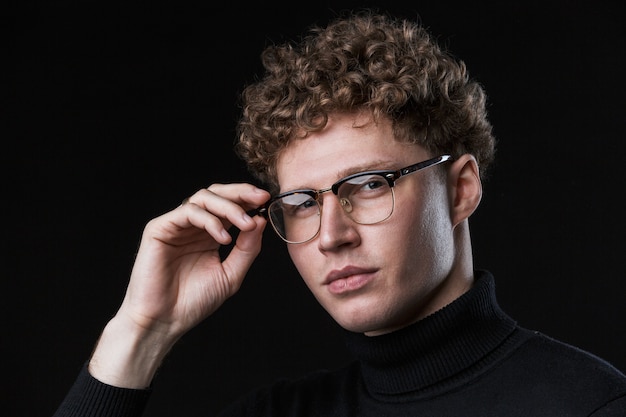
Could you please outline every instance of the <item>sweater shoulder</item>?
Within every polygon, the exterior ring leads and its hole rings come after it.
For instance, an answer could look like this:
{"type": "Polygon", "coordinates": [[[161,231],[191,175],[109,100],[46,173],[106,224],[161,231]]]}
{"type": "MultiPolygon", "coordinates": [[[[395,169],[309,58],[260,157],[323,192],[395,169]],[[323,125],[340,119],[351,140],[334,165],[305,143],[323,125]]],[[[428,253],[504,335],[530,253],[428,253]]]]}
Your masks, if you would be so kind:
{"type": "Polygon", "coordinates": [[[527,341],[520,346],[520,353],[528,357],[536,358],[535,362],[539,362],[545,373],[549,372],[584,375],[586,380],[593,381],[610,380],[621,386],[626,386],[626,375],[612,364],[602,358],[587,351],[551,337],[538,331],[522,329],[520,331],[526,335],[527,341]]]}
{"type": "MultiPolygon", "coordinates": [[[[622,407],[622,413],[626,394],[626,375],[609,362],[589,352],[536,331],[520,329],[519,334],[524,341],[504,360],[493,371],[489,378],[492,383],[497,380],[497,385],[513,387],[512,392],[519,392],[528,402],[554,407],[554,411],[561,410],[568,410],[574,415],[590,415],[594,412],[604,415],[600,411],[612,407],[622,407]]],[[[621,414],[605,414],[609,415],[623,415],[621,414]]]]}

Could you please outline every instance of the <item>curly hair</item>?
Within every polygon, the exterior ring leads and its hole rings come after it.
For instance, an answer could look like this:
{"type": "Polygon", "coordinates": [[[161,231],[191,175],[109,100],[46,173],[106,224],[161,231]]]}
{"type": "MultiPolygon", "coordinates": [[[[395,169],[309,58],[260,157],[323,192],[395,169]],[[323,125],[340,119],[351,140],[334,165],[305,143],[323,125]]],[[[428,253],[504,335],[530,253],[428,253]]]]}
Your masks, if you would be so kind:
{"type": "Polygon", "coordinates": [[[299,42],[268,46],[260,55],[266,72],[260,80],[245,87],[242,94],[242,114],[237,126],[238,139],[234,148],[258,179],[276,189],[276,162],[281,152],[293,140],[306,137],[308,133],[323,130],[331,114],[367,110],[377,121],[381,116],[391,119],[395,140],[419,144],[433,154],[447,153],[455,157],[469,152],[478,160],[482,176],[494,157],[495,141],[486,111],[486,96],[481,86],[469,78],[465,64],[441,48],[427,31],[416,22],[366,11],[354,12],[345,18],[337,18],[325,27],[314,26],[299,42]]]}

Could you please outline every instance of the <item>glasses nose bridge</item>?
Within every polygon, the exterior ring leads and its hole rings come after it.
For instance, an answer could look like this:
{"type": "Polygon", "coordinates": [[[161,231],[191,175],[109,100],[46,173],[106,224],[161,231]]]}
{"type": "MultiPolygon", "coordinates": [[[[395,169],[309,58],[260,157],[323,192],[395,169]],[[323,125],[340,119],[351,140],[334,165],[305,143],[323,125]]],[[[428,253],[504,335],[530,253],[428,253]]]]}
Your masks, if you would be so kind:
{"type": "Polygon", "coordinates": [[[330,187],[329,187],[322,189],[316,191],[316,199],[319,200],[321,199],[321,195],[330,191],[332,191],[336,196],[336,192],[334,191],[332,186],[330,187]]]}
{"type": "Polygon", "coordinates": [[[323,205],[323,194],[328,192],[332,192],[336,196],[338,196],[337,192],[334,190],[332,186],[327,188],[321,189],[315,191],[315,199],[319,206],[320,206],[320,211],[323,205]]]}

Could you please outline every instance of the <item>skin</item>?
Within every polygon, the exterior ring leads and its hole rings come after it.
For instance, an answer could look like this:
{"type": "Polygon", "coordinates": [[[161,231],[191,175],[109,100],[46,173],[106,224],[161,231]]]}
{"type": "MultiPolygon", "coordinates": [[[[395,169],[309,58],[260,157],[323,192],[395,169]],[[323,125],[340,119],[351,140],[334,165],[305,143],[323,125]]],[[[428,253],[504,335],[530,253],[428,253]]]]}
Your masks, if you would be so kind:
{"type": "MultiPolygon", "coordinates": [[[[386,333],[410,324],[443,307],[469,289],[473,278],[466,224],[467,213],[459,216],[447,183],[435,170],[449,168],[444,165],[426,169],[398,180],[395,189],[396,204],[392,216],[384,222],[372,225],[361,225],[354,222],[344,213],[337,198],[331,193],[323,194],[320,232],[316,238],[303,244],[288,245],[289,254],[306,284],[318,301],[339,324],[348,330],[374,335],[386,333]]],[[[345,115],[332,118],[326,129],[290,145],[280,156],[277,166],[281,192],[299,188],[323,189],[346,175],[369,169],[397,169],[434,157],[418,145],[401,143],[394,140],[389,119],[375,124],[367,116],[345,115]]]]}
{"type": "MultiPolygon", "coordinates": [[[[396,207],[391,217],[380,224],[366,226],[355,224],[344,213],[331,193],[324,194],[321,231],[316,238],[304,244],[288,245],[290,255],[312,293],[339,324],[350,330],[374,335],[388,332],[407,325],[441,308],[469,289],[473,280],[468,218],[480,202],[481,188],[476,161],[469,155],[463,155],[445,166],[447,176],[439,176],[430,168],[398,181],[396,188],[396,207]],[[340,274],[340,279],[327,283],[332,274],[340,274]]],[[[249,217],[246,212],[270,199],[268,193],[249,184],[214,184],[197,192],[184,204],[150,221],[145,227],[125,297],[117,313],[106,325],[91,357],[89,370],[93,377],[110,385],[128,388],[148,387],[164,357],[180,337],[214,312],[239,289],[248,270],[260,251],[266,221],[262,216],[249,217]],[[228,230],[233,226],[240,230],[231,252],[222,260],[218,249],[233,240],[228,230]]],[[[280,156],[277,167],[281,191],[299,188],[325,188],[343,176],[366,169],[399,168],[432,157],[419,146],[401,144],[393,140],[390,123],[384,120],[377,124],[361,115],[334,115],[326,129],[289,145],[280,156]]]]}

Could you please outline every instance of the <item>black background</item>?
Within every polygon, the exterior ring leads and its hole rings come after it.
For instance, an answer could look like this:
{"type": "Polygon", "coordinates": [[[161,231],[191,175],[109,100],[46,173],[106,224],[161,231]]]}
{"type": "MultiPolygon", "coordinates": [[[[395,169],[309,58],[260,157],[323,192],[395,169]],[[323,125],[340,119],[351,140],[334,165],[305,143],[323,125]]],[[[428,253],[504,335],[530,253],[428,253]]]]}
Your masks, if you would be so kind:
{"type": "MultiPolygon", "coordinates": [[[[471,75],[485,85],[498,144],[497,161],[485,186],[483,203],[471,220],[476,266],[494,272],[501,304],[519,323],[590,351],[626,371],[624,239],[626,224],[624,211],[625,44],[624,1],[461,2],[420,0],[411,2],[308,2],[268,3],[208,2],[203,6],[181,2],[131,2],[77,1],[23,2],[3,19],[10,30],[8,104],[4,113],[9,132],[2,142],[3,194],[2,299],[2,408],[11,416],[51,415],[69,388],[91,350],[101,330],[122,299],[144,222],[178,205],[182,199],[210,183],[250,180],[242,163],[232,153],[238,91],[259,71],[258,55],[265,44],[294,38],[312,23],[322,23],[346,7],[386,4],[386,9],[410,17],[421,16],[424,25],[468,65],[471,75]]],[[[288,260],[284,245],[266,232],[264,250],[238,294],[179,343],[162,366],[147,416],[207,416],[244,391],[280,376],[296,375],[315,368],[339,366],[347,360],[339,329],[313,299],[288,260]]]]}

